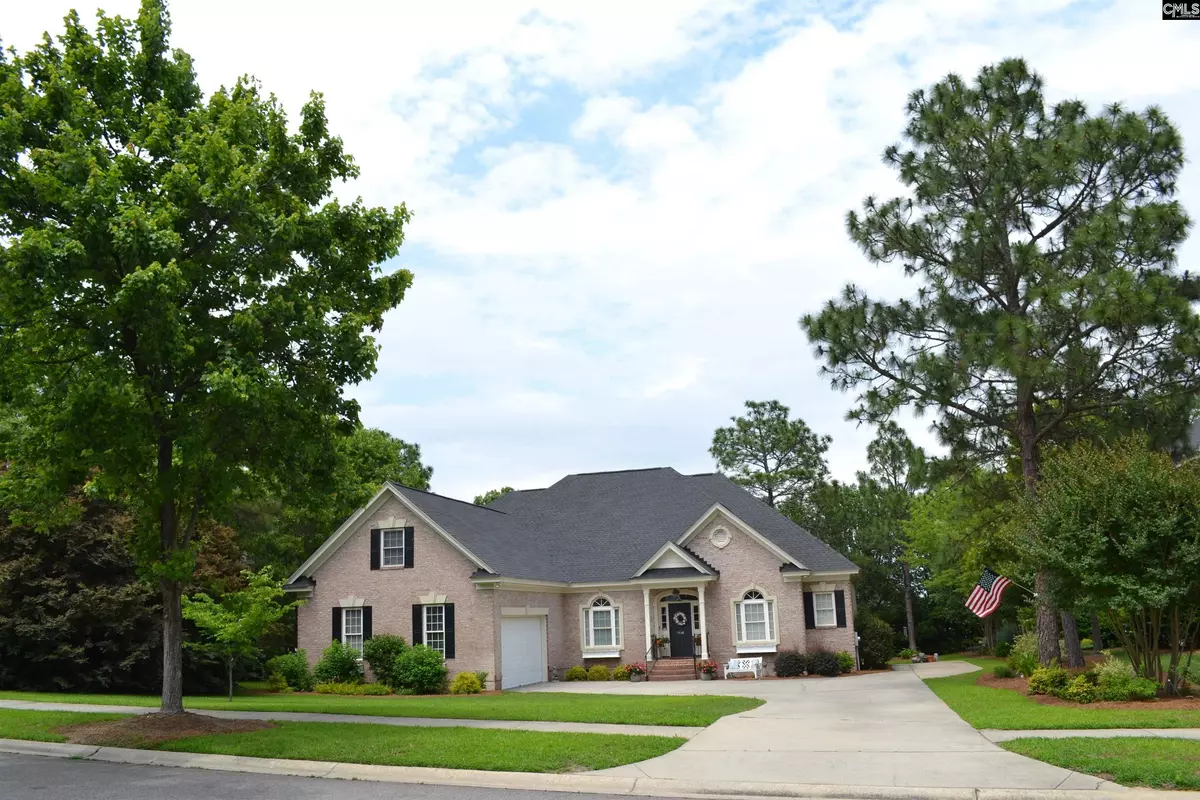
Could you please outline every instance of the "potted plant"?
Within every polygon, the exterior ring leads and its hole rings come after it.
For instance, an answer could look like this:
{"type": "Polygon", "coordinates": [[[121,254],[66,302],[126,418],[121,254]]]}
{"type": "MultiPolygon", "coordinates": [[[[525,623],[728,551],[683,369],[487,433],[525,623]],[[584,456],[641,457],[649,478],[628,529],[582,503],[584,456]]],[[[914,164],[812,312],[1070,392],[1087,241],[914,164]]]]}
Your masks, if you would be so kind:
{"type": "Polygon", "coordinates": [[[637,662],[628,665],[627,668],[630,682],[642,682],[647,672],[645,663],[641,662],[637,662]]]}
{"type": "Polygon", "coordinates": [[[702,637],[700,633],[696,633],[694,636],[694,644],[696,648],[700,648],[702,643],[702,637]]]}
{"type": "Polygon", "coordinates": [[[710,659],[699,661],[698,667],[701,680],[713,680],[719,668],[717,662],[710,659]]]}
{"type": "Polygon", "coordinates": [[[666,645],[668,640],[663,636],[655,636],[653,640],[655,651],[660,657],[666,645]]]}

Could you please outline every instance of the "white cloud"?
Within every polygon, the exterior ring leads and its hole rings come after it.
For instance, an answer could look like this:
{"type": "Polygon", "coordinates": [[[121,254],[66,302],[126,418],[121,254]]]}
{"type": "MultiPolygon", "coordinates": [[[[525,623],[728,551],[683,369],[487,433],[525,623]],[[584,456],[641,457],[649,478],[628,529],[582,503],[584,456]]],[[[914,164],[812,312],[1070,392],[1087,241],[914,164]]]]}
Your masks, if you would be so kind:
{"type": "MultiPolygon", "coordinates": [[[[830,391],[796,322],[852,279],[883,295],[905,288],[897,269],[870,267],[844,236],[844,213],[867,195],[900,191],[878,154],[901,135],[906,94],[952,71],[972,77],[983,64],[1019,54],[1044,74],[1049,97],[1162,105],[1192,142],[1200,134],[1200,27],[1162,22],[1152,4],[882,0],[856,9],[853,24],[788,4],[758,13],[739,0],[585,3],[449,2],[418,7],[362,2],[323,4],[181,0],[172,6],[177,44],[195,55],[202,82],[209,89],[250,71],[295,110],[312,88],[325,91],[332,124],[364,169],[351,191],[378,205],[406,201],[417,212],[401,262],[417,274],[413,291],[384,327],[379,375],[356,390],[367,421],[422,444],[438,490],[466,498],[495,485],[540,486],[570,471],[671,464],[688,471],[707,470],[710,434],[749,399],[778,398],[834,441],[830,468],[843,478],[860,468],[870,432],[842,420],[851,398],[830,391]]],[[[26,48],[41,29],[56,27],[68,0],[48,0],[5,11],[5,43],[26,48]]],[[[1185,170],[1180,197],[1197,214],[1200,176],[1185,170]]],[[[923,421],[909,421],[910,432],[928,443],[923,421]]],[[[133,0],[107,3],[109,11],[131,12],[133,0]]]]}

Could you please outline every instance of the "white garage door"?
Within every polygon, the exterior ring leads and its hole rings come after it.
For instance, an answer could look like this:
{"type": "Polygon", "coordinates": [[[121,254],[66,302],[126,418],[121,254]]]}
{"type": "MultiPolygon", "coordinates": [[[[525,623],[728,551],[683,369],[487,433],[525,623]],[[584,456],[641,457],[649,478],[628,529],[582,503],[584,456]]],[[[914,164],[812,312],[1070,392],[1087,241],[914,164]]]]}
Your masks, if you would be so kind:
{"type": "Polygon", "coordinates": [[[502,688],[506,689],[546,681],[545,637],[542,617],[506,617],[502,619],[501,636],[501,658],[502,688]]]}

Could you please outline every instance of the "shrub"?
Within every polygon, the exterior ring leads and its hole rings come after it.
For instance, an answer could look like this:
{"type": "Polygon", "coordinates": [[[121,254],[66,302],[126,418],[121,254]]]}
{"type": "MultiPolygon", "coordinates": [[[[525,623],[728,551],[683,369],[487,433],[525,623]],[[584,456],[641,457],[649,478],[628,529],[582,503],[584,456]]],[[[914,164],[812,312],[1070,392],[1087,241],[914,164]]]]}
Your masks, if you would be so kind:
{"type": "Polygon", "coordinates": [[[855,664],[854,656],[849,651],[838,651],[835,655],[838,667],[841,673],[848,673],[854,670],[855,664]]]}
{"type": "Polygon", "coordinates": [[[306,652],[302,649],[290,653],[273,657],[266,662],[266,668],[269,673],[277,673],[283,677],[288,687],[296,691],[311,691],[313,684],[312,675],[309,668],[306,652]]]}
{"type": "Polygon", "coordinates": [[[916,655],[916,651],[909,648],[904,648],[899,651],[898,656],[900,658],[908,660],[909,659],[916,655]]]}
{"type": "Polygon", "coordinates": [[[399,684],[395,672],[395,666],[398,658],[408,647],[407,642],[400,636],[381,634],[368,639],[364,644],[363,657],[371,669],[377,681],[393,688],[398,688],[399,684]]]}
{"type": "Polygon", "coordinates": [[[1080,703],[1090,703],[1095,699],[1097,688],[1085,675],[1079,675],[1069,681],[1066,687],[1059,692],[1058,696],[1064,699],[1080,703]]]}
{"type": "Polygon", "coordinates": [[[711,676],[715,676],[719,669],[719,664],[715,661],[711,659],[706,659],[698,662],[697,667],[702,674],[707,674],[711,676]]]}
{"type": "Polygon", "coordinates": [[[456,675],[449,688],[449,692],[453,695],[470,694],[476,694],[482,692],[482,686],[476,673],[472,672],[463,672],[456,675]]]}
{"type": "Polygon", "coordinates": [[[1115,682],[1127,682],[1136,677],[1133,667],[1127,662],[1109,655],[1094,667],[1100,686],[1115,682]]]}
{"type": "Polygon", "coordinates": [[[614,668],[612,674],[612,680],[617,681],[624,681],[629,680],[630,675],[629,668],[623,664],[614,668]]]}
{"type": "Polygon", "coordinates": [[[995,656],[1002,658],[1008,658],[1012,652],[1013,646],[1011,642],[998,642],[995,648],[995,656]]]}
{"type": "Polygon", "coordinates": [[[885,668],[893,650],[895,633],[890,625],[875,614],[863,610],[855,615],[860,639],[860,655],[864,669],[878,669],[885,668]]]}
{"type": "Polygon", "coordinates": [[[588,673],[586,668],[577,665],[568,668],[564,676],[565,681],[586,681],[588,678],[588,673]]]}
{"type": "Polygon", "coordinates": [[[319,683],[360,683],[363,678],[363,669],[358,657],[358,651],[352,648],[346,647],[339,641],[333,641],[323,652],[320,660],[313,671],[313,679],[319,683]]]}
{"type": "Polygon", "coordinates": [[[808,666],[808,658],[797,650],[780,650],[777,655],[775,661],[775,674],[780,677],[796,677],[804,674],[808,666]]]}
{"type": "Polygon", "coordinates": [[[612,679],[612,674],[610,669],[606,666],[597,664],[590,667],[587,671],[587,681],[608,681],[612,679]]]}
{"type": "Polygon", "coordinates": [[[400,687],[418,694],[428,694],[437,693],[444,690],[448,671],[441,653],[424,645],[416,645],[405,650],[396,660],[395,675],[400,687]]]}
{"type": "Polygon", "coordinates": [[[1018,674],[1028,677],[1039,667],[1038,654],[1038,643],[1036,633],[1027,633],[1016,636],[1009,657],[1008,665],[1018,674]]]}
{"type": "Polygon", "coordinates": [[[1086,650],[1092,649],[1094,646],[1094,641],[1090,638],[1083,638],[1080,642],[1081,649],[1086,650]]]}
{"type": "Polygon", "coordinates": [[[635,662],[628,665],[628,670],[630,675],[645,675],[647,672],[646,664],[643,662],[635,662]]]}
{"type": "Polygon", "coordinates": [[[1030,694],[1051,695],[1056,695],[1065,689],[1070,679],[1069,673],[1061,667],[1054,666],[1050,667],[1040,667],[1034,670],[1028,679],[1028,690],[1030,694]]]}
{"type": "Polygon", "coordinates": [[[993,677],[1003,679],[1016,677],[1016,672],[1006,665],[1000,665],[993,668],[993,677]]]}
{"type": "Polygon", "coordinates": [[[1132,700],[1151,700],[1157,697],[1159,689],[1158,683],[1154,680],[1146,678],[1134,678],[1129,685],[1129,698],[1132,700]]]}
{"type": "Polygon", "coordinates": [[[326,694],[349,695],[387,695],[392,692],[385,686],[381,684],[371,684],[340,682],[323,682],[317,684],[314,688],[317,693],[326,694]]]}
{"type": "Polygon", "coordinates": [[[837,677],[841,672],[837,656],[833,653],[822,651],[818,651],[808,654],[807,666],[809,674],[814,674],[829,677],[837,677]]]}
{"type": "Polygon", "coordinates": [[[481,686],[481,691],[486,691],[487,687],[487,681],[490,674],[486,671],[477,671],[473,674],[475,674],[479,681],[481,686]]]}
{"type": "Polygon", "coordinates": [[[283,675],[278,670],[270,673],[268,680],[268,685],[271,691],[287,693],[292,691],[283,675]]]}

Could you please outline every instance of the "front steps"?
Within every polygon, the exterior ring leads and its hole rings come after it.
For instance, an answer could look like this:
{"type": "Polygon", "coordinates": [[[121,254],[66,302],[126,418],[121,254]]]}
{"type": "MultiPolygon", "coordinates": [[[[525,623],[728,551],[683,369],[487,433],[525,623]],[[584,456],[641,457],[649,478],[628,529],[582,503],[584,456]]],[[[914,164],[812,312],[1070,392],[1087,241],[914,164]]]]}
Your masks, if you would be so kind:
{"type": "Polygon", "coordinates": [[[649,681],[674,681],[699,679],[695,673],[693,659],[687,656],[686,658],[661,658],[652,663],[652,667],[649,671],[649,681]]]}

